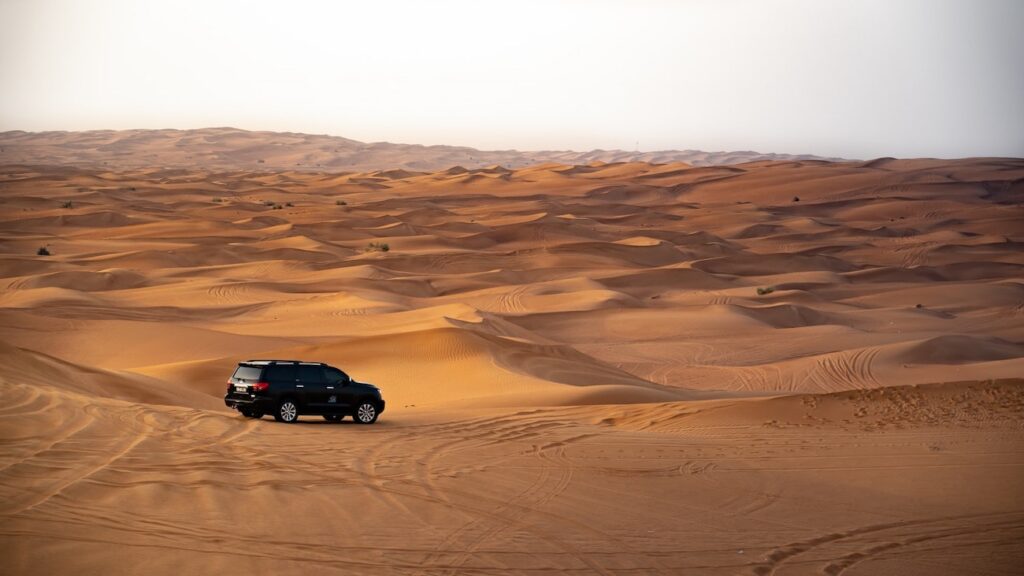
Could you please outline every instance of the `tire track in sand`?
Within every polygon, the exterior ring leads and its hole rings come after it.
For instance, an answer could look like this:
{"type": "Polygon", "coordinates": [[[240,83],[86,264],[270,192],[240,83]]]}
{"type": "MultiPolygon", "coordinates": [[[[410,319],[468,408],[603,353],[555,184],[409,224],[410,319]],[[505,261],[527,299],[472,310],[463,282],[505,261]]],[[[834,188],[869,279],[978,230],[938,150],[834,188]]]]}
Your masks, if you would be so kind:
{"type": "Polygon", "coordinates": [[[1024,524],[1024,515],[1018,512],[956,516],[868,525],[831,533],[781,546],[766,553],[764,562],[753,566],[751,573],[755,576],[770,576],[775,574],[794,558],[831,545],[858,537],[872,535],[909,528],[920,534],[922,530],[931,525],[951,522],[968,522],[1008,516],[1017,518],[1013,520],[991,522],[981,530],[976,526],[972,525],[964,527],[955,526],[930,530],[919,536],[912,537],[903,541],[888,542],[872,547],[867,550],[841,556],[837,559],[830,559],[823,569],[823,573],[832,576],[840,574],[851,566],[868,558],[888,550],[922,541],[964,535],[979,531],[1000,530],[1007,526],[1020,527],[1024,524]]]}
{"type": "MultiPolygon", "coordinates": [[[[607,570],[597,562],[585,551],[569,543],[554,530],[549,530],[527,521],[527,516],[534,515],[590,532],[619,548],[629,550],[630,546],[625,542],[582,522],[545,511],[543,507],[564,492],[571,483],[576,466],[565,454],[566,445],[590,436],[590,434],[582,434],[535,446],[526,453],[540,460],[541,464],[536,476],[525,487],[509,499],[495,499],[477,494],[459,492],[453,494],[467,496],[479,501],[480,505],[467,506],[455,503],[435,484],[439,475],[435,467],[441,450],[432,450],[419,469],[421,476],[420,483],[431,488],[437,496],[456,508],[471,514],[473,518],[447,535],[423,562],[429,572],[447,575],[458,574],[469,560],[488,542],[513,529],[530,533],[541,540],[558,548],[581,564],[589,573],[610,574],[607,570]]],[[[519,440],[540,434],[526,431],[532,428],[549,433],[551,423],[523,421],[518,418],[500,419],[493,428],[483,421],[470,426],[486,437],[495,437],[510,441],[519,440]]],[[[449,449],[464,450],[472,446],[466,441],[459,439],[445,444],[449,449]]],[[[659,561],[658,569],[665,572],[659,561]]]]}

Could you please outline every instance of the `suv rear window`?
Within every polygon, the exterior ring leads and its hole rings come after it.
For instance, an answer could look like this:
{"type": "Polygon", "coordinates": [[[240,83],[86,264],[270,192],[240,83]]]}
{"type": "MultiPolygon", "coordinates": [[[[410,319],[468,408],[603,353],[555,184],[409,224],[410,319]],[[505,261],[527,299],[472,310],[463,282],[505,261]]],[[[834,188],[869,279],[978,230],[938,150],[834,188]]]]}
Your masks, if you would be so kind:
{"type": "Polygon", "coordinates": [[[260,367],[250,366],[238,366],[233,374],[233,378],[244,380],[258,380],[262,371],[260,367]]]}

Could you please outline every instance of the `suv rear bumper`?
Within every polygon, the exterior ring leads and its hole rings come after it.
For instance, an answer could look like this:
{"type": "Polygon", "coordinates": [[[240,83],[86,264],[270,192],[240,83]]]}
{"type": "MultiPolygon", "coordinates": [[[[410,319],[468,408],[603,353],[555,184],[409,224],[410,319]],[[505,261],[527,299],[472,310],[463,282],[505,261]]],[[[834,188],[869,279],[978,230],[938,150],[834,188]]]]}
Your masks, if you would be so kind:
{"type": "Polygon", "coordinates": [[[273,411],[274,407],[272,403],[271,399],[263,397],[247,398],[241,398],[228,395],[223,398],[226,406],[233,409],[255,409],[265,413],[269,413],[273,411]]]}

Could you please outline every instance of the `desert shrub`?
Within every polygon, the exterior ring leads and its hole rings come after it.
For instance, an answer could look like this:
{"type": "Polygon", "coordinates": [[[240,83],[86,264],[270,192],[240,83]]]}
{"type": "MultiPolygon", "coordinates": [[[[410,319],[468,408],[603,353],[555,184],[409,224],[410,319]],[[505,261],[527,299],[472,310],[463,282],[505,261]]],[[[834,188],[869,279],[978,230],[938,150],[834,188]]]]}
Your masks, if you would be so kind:
{"type": "Polygon", "coordinates": [[[275,206],[276,203],[272,201],[268,200],[266,200],[262,203],[266,206],[271,207],[275,206]]]}
{"type": "Polygon", "coordinates": [[[69,200],[62,203],[62,208],[68,209],[73,208],[73,202],[69,200]]]}
{"type": "Polygon", "coordinates": [[[50,251],[44,246],[45,247],[40,247],[37,251],[37,255],[42,256],[47,256],[51,255],[50,251]]]}
{"type": "Polygon", "coordinates": [[[293,207],[294,205],[292,202],[288,202],[284,205],[287,207],[293,207]]]}
{"type": "Polygon", "coordinates": [[[370,242],[365,250],[368,252],[378,251],[383,252],[387,252],[391,249],[387,243],[370,242]]]}
{"type": "Polygon", "coordinates": [[[278,210],[283,209],[283,206],[279,204],[273,204],[272,207],[273,210],[278,210]]]}
{"type": "Polygon", "coordinates": [[[800,202],[800,198],[798,196],[794,196],[793,201],[794,202],[800,202]]]}
{"type": "Polygon", "coordinates": [[[346,206],[347,204],[348,203],[344,200],[336,200],[336,205],[341,206],[346,206]]]}
{"type": "Polygon", "coordinates": [[[221,203],[224,201],[223,198],[219,197],[215,197],[212,201],[216,203],[221,203]]]}
{"type": "Polygon", "coordinates": [[[771,293],[775,291],[774,287],[768,286],[770,287],[758,287],[757,290],[757,294],[760,296],[766,295],[771,293]]]}

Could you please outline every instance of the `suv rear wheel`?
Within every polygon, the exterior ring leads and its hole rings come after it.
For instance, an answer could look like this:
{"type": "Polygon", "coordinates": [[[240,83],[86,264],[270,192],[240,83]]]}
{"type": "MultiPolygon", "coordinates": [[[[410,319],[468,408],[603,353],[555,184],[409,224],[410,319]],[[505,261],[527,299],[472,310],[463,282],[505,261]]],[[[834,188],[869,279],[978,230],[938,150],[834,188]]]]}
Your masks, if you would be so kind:
{"type": "Polygon", "coordinates": [[[251,408],[241,408],[239,411],[244,417],[257,419],[262,418],[263,414],[261,411],[251,408]]]}
{"type": "Polygon", "coordinates": [[[364,401],[359,404],[356,410],[354,417],[356,421],[362,424],[371,424],[375,422],[378,416],[377,408],[372,402],[364,401]]]}
{"type": "Polygon", "coordinates": [[[278,408],[274,416],[277,421],[282,422],[291,423],[296,421],[298,417],[298,409],[296,403],[291,399],[284,399],[278,406],[278,408]]]}

